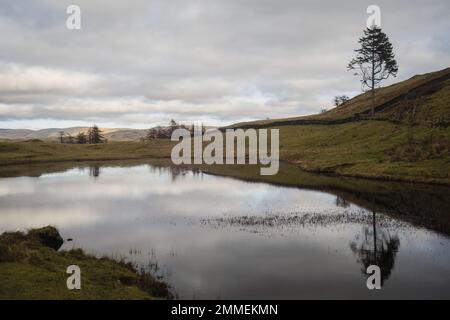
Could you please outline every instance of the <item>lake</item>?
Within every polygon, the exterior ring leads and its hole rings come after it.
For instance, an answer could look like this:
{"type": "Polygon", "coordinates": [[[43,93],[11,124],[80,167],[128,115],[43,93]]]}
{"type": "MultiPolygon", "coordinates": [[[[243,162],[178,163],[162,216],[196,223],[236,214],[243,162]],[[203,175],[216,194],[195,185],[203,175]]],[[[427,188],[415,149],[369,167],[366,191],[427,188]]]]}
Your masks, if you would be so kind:
{"type": "Polygon", "coordinates": [[[276,177],[260,177],[257,168],[239,166],[206,168],[174,167],[162,162],[106,162],[102,163],[71,163],[6,167],[0,169],[0,232],[52,225],[58,228],[65,239],[72,238],[61,249],[82,248],[92,254],[124,258],[168,282],[179,299],[271,299],[330,298],[334,299],[357,298],[371,299],[404,298],[450,298],[450,189],[446,187],[322,176],[306,173],[293,166],[282,164],[276,177]],[[382,273],[382,290],[367,290],[365,269],[372,264],[380,265],[382,273]]]}

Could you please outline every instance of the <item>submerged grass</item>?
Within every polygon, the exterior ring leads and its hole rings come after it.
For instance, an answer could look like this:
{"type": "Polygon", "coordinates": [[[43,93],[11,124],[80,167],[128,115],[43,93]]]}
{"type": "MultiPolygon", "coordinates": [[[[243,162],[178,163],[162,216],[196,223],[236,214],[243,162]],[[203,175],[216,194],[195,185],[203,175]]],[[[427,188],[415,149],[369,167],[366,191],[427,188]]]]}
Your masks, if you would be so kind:
{"type": "Polygon", "coordinates": [[[105,257],[99,259],[86,254],[80,248],[68,251],[56,251],[53,244],[63,242],[57,230],[51,226],[39,229],[34,229],[25,234],[21,232],[6,232],[0,235],[0,299],[142,299],[171,298],[172,296],[167,286],[164,282],[154,279],[150,274],[137,272],[131,264],[123,261],[118,261],[105,257]],[[81,290],[68,290],[66,284],[67,277],[66,270],[69,265],[78,265],[81,270],[81,290]],[[54,240],[49,242],[49,238],[54,240]]]}

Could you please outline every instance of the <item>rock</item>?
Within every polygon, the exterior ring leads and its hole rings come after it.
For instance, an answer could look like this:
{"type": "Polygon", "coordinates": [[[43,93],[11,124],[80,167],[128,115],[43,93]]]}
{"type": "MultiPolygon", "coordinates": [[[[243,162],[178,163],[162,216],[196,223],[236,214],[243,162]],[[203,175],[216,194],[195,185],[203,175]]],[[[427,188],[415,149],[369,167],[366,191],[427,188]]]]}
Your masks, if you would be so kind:
{"type": "Polygon", "coordinates": [[[55,250],[57,250],[61,247],[63,243],[63,239],[56,228],[51,226],[47,226],[42,228],[30,230],[28,235],[36,237],[44,246],[49,247],[55,250]]]}

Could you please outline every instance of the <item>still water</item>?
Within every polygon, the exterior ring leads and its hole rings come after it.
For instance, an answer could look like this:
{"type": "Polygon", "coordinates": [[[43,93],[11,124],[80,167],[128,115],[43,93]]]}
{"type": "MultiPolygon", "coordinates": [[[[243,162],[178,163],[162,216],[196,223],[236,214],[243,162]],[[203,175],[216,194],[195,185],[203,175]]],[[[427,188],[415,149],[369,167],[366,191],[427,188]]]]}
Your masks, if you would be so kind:
{"type": "Polygon", "coordinates": [[[288,166],[281,166],[279,178],[272,177],[270,181],[258,181],[258,177],[238,170],[227,176],[149,163],[136,163],[124,165],[106,164],[66,165],[61,168],[33,168],[0,177],[0,232],[52,225],[58,228],[65,239],[73,238],[73,242],[66,242],[61,250],[80,247],[93,254],[124,258],[166,280],[180,299],[222,299],[375,298],[450,298],[449,188],[395,184],[308,175],[288,166]],[[377,263],[382,269],[383,289],[370,291],[366,287],[366,266],[377,263]]]}

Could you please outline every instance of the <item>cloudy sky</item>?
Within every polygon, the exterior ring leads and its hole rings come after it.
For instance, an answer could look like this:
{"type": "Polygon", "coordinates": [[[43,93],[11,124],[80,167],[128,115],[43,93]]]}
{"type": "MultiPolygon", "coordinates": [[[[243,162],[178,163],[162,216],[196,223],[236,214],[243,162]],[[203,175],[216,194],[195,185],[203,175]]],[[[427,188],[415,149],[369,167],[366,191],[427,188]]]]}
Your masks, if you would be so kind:
{"type": "Polygon", "coordinates": [[[221,0],[130,0],[126,1],[98,0],[0,0],[0,128],[39,128],[97,124],[103,127],[126,127],[143,128],[166,123],[172,118],[181,122],[202,121],[210,125],[220,125],[245,120],[282,117],[310,114],[331,106],[332,97],[337,94],[357,95],[360,89],[359,81],[346,68],[366,24],[368,5],[375,4],[381,7],[381,26],[393,43],[400,69],[397,80],[404,80],[418,73],[424,73],[450,67],[450,4],[449,0],[397,1],[377,1],[221,0]],[[66,28],[67,8],[71,3],[81,7],[81,30],[70,30],[66,28]]]}

